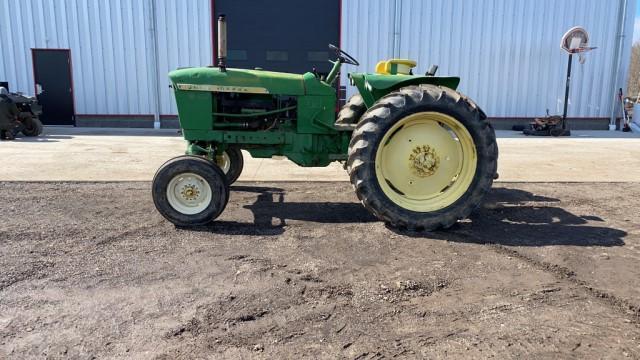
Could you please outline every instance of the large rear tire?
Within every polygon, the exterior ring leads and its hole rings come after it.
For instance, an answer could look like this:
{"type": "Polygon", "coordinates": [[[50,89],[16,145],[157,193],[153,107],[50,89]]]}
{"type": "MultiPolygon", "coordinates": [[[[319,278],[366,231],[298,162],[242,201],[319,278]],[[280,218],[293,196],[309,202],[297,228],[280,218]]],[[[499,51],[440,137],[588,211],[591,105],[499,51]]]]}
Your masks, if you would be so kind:
{"type": "Polygon", "coordinates": [[[382,98],[364,114],[352,135],[347,164],[351,182],[358,197],[366,208],[383,221],[394,227],[412,230],[433,230],[450,227],[458,221],[467,217],[479,205],[490,188],[497,170],[498,149],[493,128],[477,105],[464,96],[450,89],[433,85],[422,85],[403,88],[382,98]]]}
{"type": "Polygon", "coordinates": [[[345,105],[341,109],[338,115],[337,119],[335,123],[335,128],[339,130],[353,130],[360,119],[367,109],[364,102],[363,97],[359,94],[355,94],[350,97],[345,105]]]}
{"type": "Polygon", "coordinates": [[[212,221],[220,215],[226,206],[229,196],[229,187],[226,176],[216,164],[202,157],[185,155],[174,158],[168,161],[159,168],[154,177],[152,185],[152,194],[154,203],[158,211],[169,221],[178,226],[188,226],[203,225],[212,221]]]}

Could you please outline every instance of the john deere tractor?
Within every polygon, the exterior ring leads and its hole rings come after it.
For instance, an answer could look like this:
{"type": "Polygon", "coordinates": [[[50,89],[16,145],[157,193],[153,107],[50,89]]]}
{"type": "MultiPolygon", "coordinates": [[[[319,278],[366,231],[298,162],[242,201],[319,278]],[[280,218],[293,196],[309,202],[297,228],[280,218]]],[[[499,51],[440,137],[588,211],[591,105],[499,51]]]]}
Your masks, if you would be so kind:
{"type": "Polygon", "coordinates": [[[468,216],[490,189],[497,170],[498,150],[493,129],[483,112],[473,101],[456,91],[460,79],[456,77],[436,77],[434,66],[424,75],[414,75],[415,61],[392,59],[378,63],[374,73],[351,73],[348,78],[360,93],[351,97],[336,116],[336,90],[333,85],[343,65],[360,65],[353,57],[337,47],[330,45],[336,56],[332,69],[325,78],[312,71],[301,75],[260,70],[226,68],[226,22],[222,15],[218,20],[218,67],[182,68],[169,74],[177,105],[182,132],[188,143],[186,154],[169,160],[155,174],[152,187],[153,200],[159,212],[169,221],[179,226],[201,225],[211,222],[221,214],[227,204],[230,186],[240,175],[243,165],[242,149],[255,158],[286,157],[302,167],[323,167],[335,161],[343,162],[357,196],[365,208],[381,220],[394,227],[412,230],[431,230],[449,227],[468,216]]]}

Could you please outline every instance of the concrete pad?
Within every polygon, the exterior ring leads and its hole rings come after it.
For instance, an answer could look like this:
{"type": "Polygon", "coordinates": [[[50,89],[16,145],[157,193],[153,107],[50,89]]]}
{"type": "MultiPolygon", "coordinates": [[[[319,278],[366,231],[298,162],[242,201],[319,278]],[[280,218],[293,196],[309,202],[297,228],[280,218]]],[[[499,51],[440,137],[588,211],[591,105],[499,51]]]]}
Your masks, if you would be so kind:
{"type": "MultiPolygon", "coordinates": [[[[150,181],[158,167],[170,158],[183,154],[186,146],[184,140],[173,130],[81,128],[61,128],[47,127],[43,136],[36,138],[20,138],[14,142],[0,141],[0,153],[4,166],[0,174],[0,181],[150,181]]],[[[526,137],[513,131],[497,131],[500,152],[499,167],[500,181],[603,182],[629,182],[640,181],[640,138],[639,134],[601,131],[575,131],[571,138],[526,137]]],[[[246,181],[349,181],[341,163],[335,163],[325,168],[301,168],[287,160],[263,159],[253,159],[245,151],[245,168],[239,180],[246,181]]]]}

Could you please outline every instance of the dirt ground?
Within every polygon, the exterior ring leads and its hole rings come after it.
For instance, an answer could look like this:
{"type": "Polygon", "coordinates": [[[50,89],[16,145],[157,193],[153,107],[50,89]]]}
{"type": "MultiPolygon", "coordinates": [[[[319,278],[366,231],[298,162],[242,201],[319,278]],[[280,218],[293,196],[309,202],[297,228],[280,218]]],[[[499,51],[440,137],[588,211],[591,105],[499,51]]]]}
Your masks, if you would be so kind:
{"type": "Polygon", "coordinates": [[[370,216],[356,200],[349,183],[241,183],[233,187],[229,206],[216,224],[195,229],[176,229],[157,214],[151,200],[149,182],[119,183],[0,183],[0,358],[302,358],[354,359],[403,358],[640,358],[640,184],[589,184],[499,183],[472,218],[447,231],[419,234],[394,232],[370,216]]]}

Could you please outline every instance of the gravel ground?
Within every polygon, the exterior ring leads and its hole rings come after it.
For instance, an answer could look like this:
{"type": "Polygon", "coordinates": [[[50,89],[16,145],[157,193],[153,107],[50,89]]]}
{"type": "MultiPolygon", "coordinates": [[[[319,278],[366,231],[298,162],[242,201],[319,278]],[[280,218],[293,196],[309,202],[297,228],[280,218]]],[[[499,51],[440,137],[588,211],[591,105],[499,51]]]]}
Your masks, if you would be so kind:
{"type": "Polygon", "coordinates": [[[157,214],[151,200],[149,182],[121,183],[0,183],[0,358],[298,358],[302,357],[370,359],[398,357],[523,358],[640,358],[640,232],[638,184],[587,184],[499,183],[484,206],[468,219],[448,231],[420,234],[395,232],[376,221],[359,205],[348,183],[240,183],[234,187],[228,208],[215,225],[193,229],[176,229],[157,214]]]}

